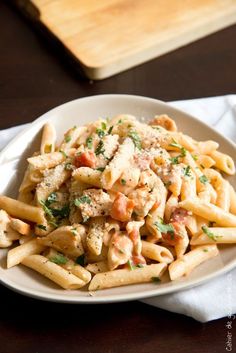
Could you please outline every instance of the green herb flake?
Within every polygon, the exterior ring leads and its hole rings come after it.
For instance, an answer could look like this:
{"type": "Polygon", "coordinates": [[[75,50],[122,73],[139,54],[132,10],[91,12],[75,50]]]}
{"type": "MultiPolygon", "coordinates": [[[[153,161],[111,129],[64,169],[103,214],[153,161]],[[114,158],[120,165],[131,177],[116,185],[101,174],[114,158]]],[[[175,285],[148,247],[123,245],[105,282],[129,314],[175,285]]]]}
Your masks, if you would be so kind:
{"type": "Polygon", "coordinates": [[[59,217],[61,219],[66,218],[68,217],[70,212],[70,208],[69,205],[64,205],[63,207],[59,209],[55,208],[51,208],[51,212],[54,218],[55,217],[59,217]]]}
{"type": "Polygon", "coordinates": [[[71,141],[71,136],[67,135],[67,137],[66,135],[64,139],[65,141],[67,143],[71,141]]]}
{"type": "Polygon", "coordinates": [[[180,157],[185,157],[187,153],[187,150],[183,147],[181,147],[181,153],[180,157]]]}
{"type": "Polygon", "coordinates": [[[208,249],[203,249],[203,252],[208,252],[208,249]]]}
{"type": "Polygon", "coordinates": [[[172,224],[165,224],[162,222],[156,222],[154,223],[157,228],[160,232],[165,234],[169,233],[173,235],[174,235],[174,229],[172,224]]]}
{"type": "Polygon", "coordinates": [[[178,164],[179,164],[179,158],[178,160],[179,156],[175,156],[177,157],[171,157],[170,160],[171,164],[175,164],[173,165],[178,164]]]}
{"type": "Polygon", "coordinates": [[[83,255],[78,256],[75,261],[77,265],[78,264],[82,266],[84,266],[86,263],[85,258],[85,254],[81,254],[83,255]]]}
{"type": "Polygon", "coordinates": [[[95,153],[97,155],[103,154],[105,152],[104,145],[103,141],[101,140],[100,140],[96,148],[95,153]]]}
{"type": "Polygon", "coordinates": [[[50,257],[49,260],[54,263],[60,265],[66,264],[68,260],[63,254],[58,254],[53,257],[50,257]]]}
{"type": "Polygon", "coordinates": [[[120,181],[122,185],[126,185],[126,180],[122,178],[120,181]]]}
{"type": "Polygon", "coordinates": [[[169,146],[177,148],[181,150],[183,147],[177,142],[173,139],[172,138],[172,142],[173,143],[169,144],[169,146]]]}
{"type": "Polygon", "coordinates": [[[52,219],[54,218],[51,210],[46,204],[45,202],[46,201],[40,200],[40,204],[41,204],[45,214],[48,215],[49,218],[52,219]]]}
{"type": "Polygon", "coordinates": [[[202,226],[202,230],[208,237],[214,241],[218,241],[216,240],[222,237],[222,236],[215,235],[214,233],[210,231],[210,229],[206,226],[202,226]]]}
{"type": "Polygon", "coordinates": [[[183,172],[184,172],[184,176],[189,177],[191,176],[191,169],[189,165],[186,167],[184,167],[183,172]]]}
{"type": "Polygon", "coordinates": [[[119,119],[118,124],[122,124],[123,121],[121,120],[123,119],[119,119]]]}
{"type": "Polygon", "coordinates": [[[136,148],[138,148],[140,151],[142,148],[141,143],[141,139],[137,132],[133,130],[130,130],[128,135],[132,140],[136,148]]]}
{"type": "Polygon", "coordinates": [[[62,155],[66,158],[67,158],[67,154],[65,153],[66,152],[60,149],[59,152],[63,154],[62,155]]]}
{"type": "Polygon", "coordinates": [[[81,196],[81,197],[74,200],[75,207],[76,206],[78,207],[82,204],[86,204],[84,203],[91,204],[91,200],[88,196],[84,195],[85,196],[81,196]]]}
{"type": "Polygon", "coordinates": [[[161,282],[160,278],[158,277],[153,277],[151,278],[152,282],[153,282],[157,284],[161,282]]]}
{"type": "Polygon", "coordinates": [[[101,138],[104,137],[105,133],[105,131],[101,129],[97,128],[96,131],[97,135],[101,138]]]}
{"type": "Polygon", "coordinates": [[[88,137],[86,140],[86,143],[85,143],[88,148],[91,149],[92,149],[93,145],[93,138],[92,137],[88,137]]]}
{"type": "Polygon", "coordinates": [[[128,260],[128,263],[127,261],[128,266],[131,271],[136,269],[136,266],[130,261],[132,260],[128,260]]]}
{"type": "Polygon", "coordinates": [[[197,155],[191,154],[191,155],[195,162],[196,161],[198,160],[198,156],[197,155]]]}
{"type": "Polygon", "coordinates": [[[102,130],[106,130],[107,128],[107,124],[104,122],[101,123],[102,130]]]}
{"type": "Polygon", "coordinates": [[[41,224],[37,224],[36,227],[42,230],[46,230],[45,231],[47,230],[46,226],[45,226],[41,224]]]}
{"type": "Polygon", "coordinates": [[[111,126],[108,131],[108,134],[111,134],[114,127],[115,126],[111,126]]]}
{"type": "Polygon", "coordinates": [[[105,167],[99,167],[95,169],[99,171],[102,172],[105,170],[105,167]]]}
{"type": "Polygon", "coordinates": [[[204,175],[203,175],[199,177],[199,180],[202,184],[206,185],[204,184],[208,183],[208,178],[204,175]]]}

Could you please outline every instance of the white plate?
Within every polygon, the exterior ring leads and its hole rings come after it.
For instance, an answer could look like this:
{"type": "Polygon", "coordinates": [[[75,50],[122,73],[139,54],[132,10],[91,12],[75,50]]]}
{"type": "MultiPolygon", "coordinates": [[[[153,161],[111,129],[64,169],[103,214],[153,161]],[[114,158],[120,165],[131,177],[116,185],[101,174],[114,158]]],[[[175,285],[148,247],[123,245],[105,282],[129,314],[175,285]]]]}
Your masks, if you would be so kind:
{"type": "MultiPolygon", "coordinates": [[[[199,140],[213,139],[220,143],[220,150],[234,157],[236,151],[234,144],[195,118],[172,107],[160,101],[144,97],[124,95],[101,95],[75,100],[60,106],[48,112],[34,122],[15,138],[11,142],[0,154],[0,193],[15,197],[26,166],[26,158],[38,149],[40,138],[40,130],[45,121],[51,121],[55,126],[58,133],[58,140],[62,138],[63,134],[69,127],[87,123],[101,117],[107,117],[122,113],[126,113],[149,119],[157,114],[166,113],[175,119],[179,129],[199,140]]],[[[219,256],[201,265],[187,277],[173,282],[166,282],[157,285],[153,283],[138,285],[134,285],[98,291],[91,297],[87,291],[81,290],[65,291],[35,272],[23,266],[19,266],[6,270],[6,250],[0,250],[0,275],[2,284],[16,291],[29,296],[52,301],[75,303],[95,303],[114,302],[138,299],[169,293],[198,285],[224,273],[236,266],[236,245],[221,247],[219,256]]],[[[235,186],[235,178],[230,178],[232,182],[235,186]]]]}

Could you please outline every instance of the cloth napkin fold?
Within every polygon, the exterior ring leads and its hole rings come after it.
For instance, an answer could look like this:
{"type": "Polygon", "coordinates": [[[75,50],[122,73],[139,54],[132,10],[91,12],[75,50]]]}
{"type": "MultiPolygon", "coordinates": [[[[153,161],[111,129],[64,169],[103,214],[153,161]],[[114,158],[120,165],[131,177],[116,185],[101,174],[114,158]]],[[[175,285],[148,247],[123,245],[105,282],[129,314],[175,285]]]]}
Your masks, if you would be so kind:
{"type": "MultiPolygon", "coordinates": [[[[141,302],[174,312],[183,314],[191,317],[201,322],[205,322],[217,319],[225,316],[232,317],[236,312],[236,268],[228,273],[202,285],[189,289],[178,292],[146,299],[141,302]]],[[[180,101],[170,102],[171,105],[193,115],[203,121],[207,118],[207,123],[226,136],[236,142],[236,95],[228,95],[224,96],[196,99],[180,101]]],[[[0,131],[0,150],[16,135],[29,124],[25,124],[8,129],[0,131]]]]}

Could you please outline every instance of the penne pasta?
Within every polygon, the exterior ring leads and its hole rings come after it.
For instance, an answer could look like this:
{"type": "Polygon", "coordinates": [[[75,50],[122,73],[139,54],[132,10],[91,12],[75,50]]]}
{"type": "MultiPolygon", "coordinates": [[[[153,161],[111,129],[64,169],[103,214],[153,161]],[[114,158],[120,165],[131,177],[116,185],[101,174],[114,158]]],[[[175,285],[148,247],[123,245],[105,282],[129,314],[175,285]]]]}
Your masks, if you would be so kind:
{"type": "Polygon", "coordinates": [[[94,291],[100,289],[109,288],[131,284],[151,282],[153,278],[161,277],[166,269],[167,266],[164,262],[159,264],[155,264],[144,266],[146,267],[136,269],[132,271],[128,269],[124,269],[112,271],[96,274],[91,281],[89,285],[89,291],[94,291]]]}
{"type": "Polygon", "coordinates": [[[86,283],[73,274],[56,264],[50,261],[46,257],[39,255],[30,255],[23,259],[22,264],[38,272],[44,276],[51,280],[60,286],[65,289],[77,289],[83,287],[86,283]]]}
{"type": "Polygon", "coordinates": [[[49,122],[43,126],[43,130],[42,135],[40,149],[40,154],[42,155],[46,153],[50,153],[55,151],[56,136],[56,132],[54,126],[49,122]]]}
{"type": "Polygon", "coordinates": [[[36,239],[33,239],[29,241],[10,250],[9,251],[7,257],[7,268],[10,268],[22,262],[24,258],[30,255],[36,254],[40,254],[45,248],[45,246],[39,244],[36,239]]]}
{"type": "Polygon", "coordinates": [[[190,251],[184,255],[179,259],[176,260],[170,264],[169,269],[170,280],[175,280],[185,275],[188,275],[195,268],[202,263],[207,260],[218,255],[219,253],[218,249],[216,245],[203,245],[205,246],[200,246],[190,251]]]}
{"type": "Polygon", "coordinates": [[[178,205],[183,208],[184,208],[189,211],[191,211],[195,214],[199,216],[207,219],[212,222],[216,222],[219,225],[229,227],[236,227],[236,216],[208,202],[203,201],[197,198],[192,198],[194,199],[188,199],[183,201],[178,205]]]}

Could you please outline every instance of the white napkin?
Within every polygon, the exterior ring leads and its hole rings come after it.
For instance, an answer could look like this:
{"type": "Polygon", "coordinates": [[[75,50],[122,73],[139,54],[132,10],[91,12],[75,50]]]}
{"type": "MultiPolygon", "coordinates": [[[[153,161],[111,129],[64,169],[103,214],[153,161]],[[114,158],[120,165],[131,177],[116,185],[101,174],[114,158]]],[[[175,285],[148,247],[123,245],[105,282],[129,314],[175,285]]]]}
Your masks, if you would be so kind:
{"type": "MultiPolygon", "coordinates": [[[[227,316],[230,318],[236,311],[236,269],[203,285],[175,293],[164,295],[142,300],[142,302],[164,309],[189,316],[201,322],[206,322],[227,316]]],[[[181,109],[186,112],[192,114],[203,121],[207,117],[207,122],[236,143],[236,95],[228,95],[226,96],[215,97],[171,102],[170,104],[177,108],[181,109]]],[[[28,124],[27,124],[0,131],[0,150],[18,133],[25,128],[28,124]]]]}

